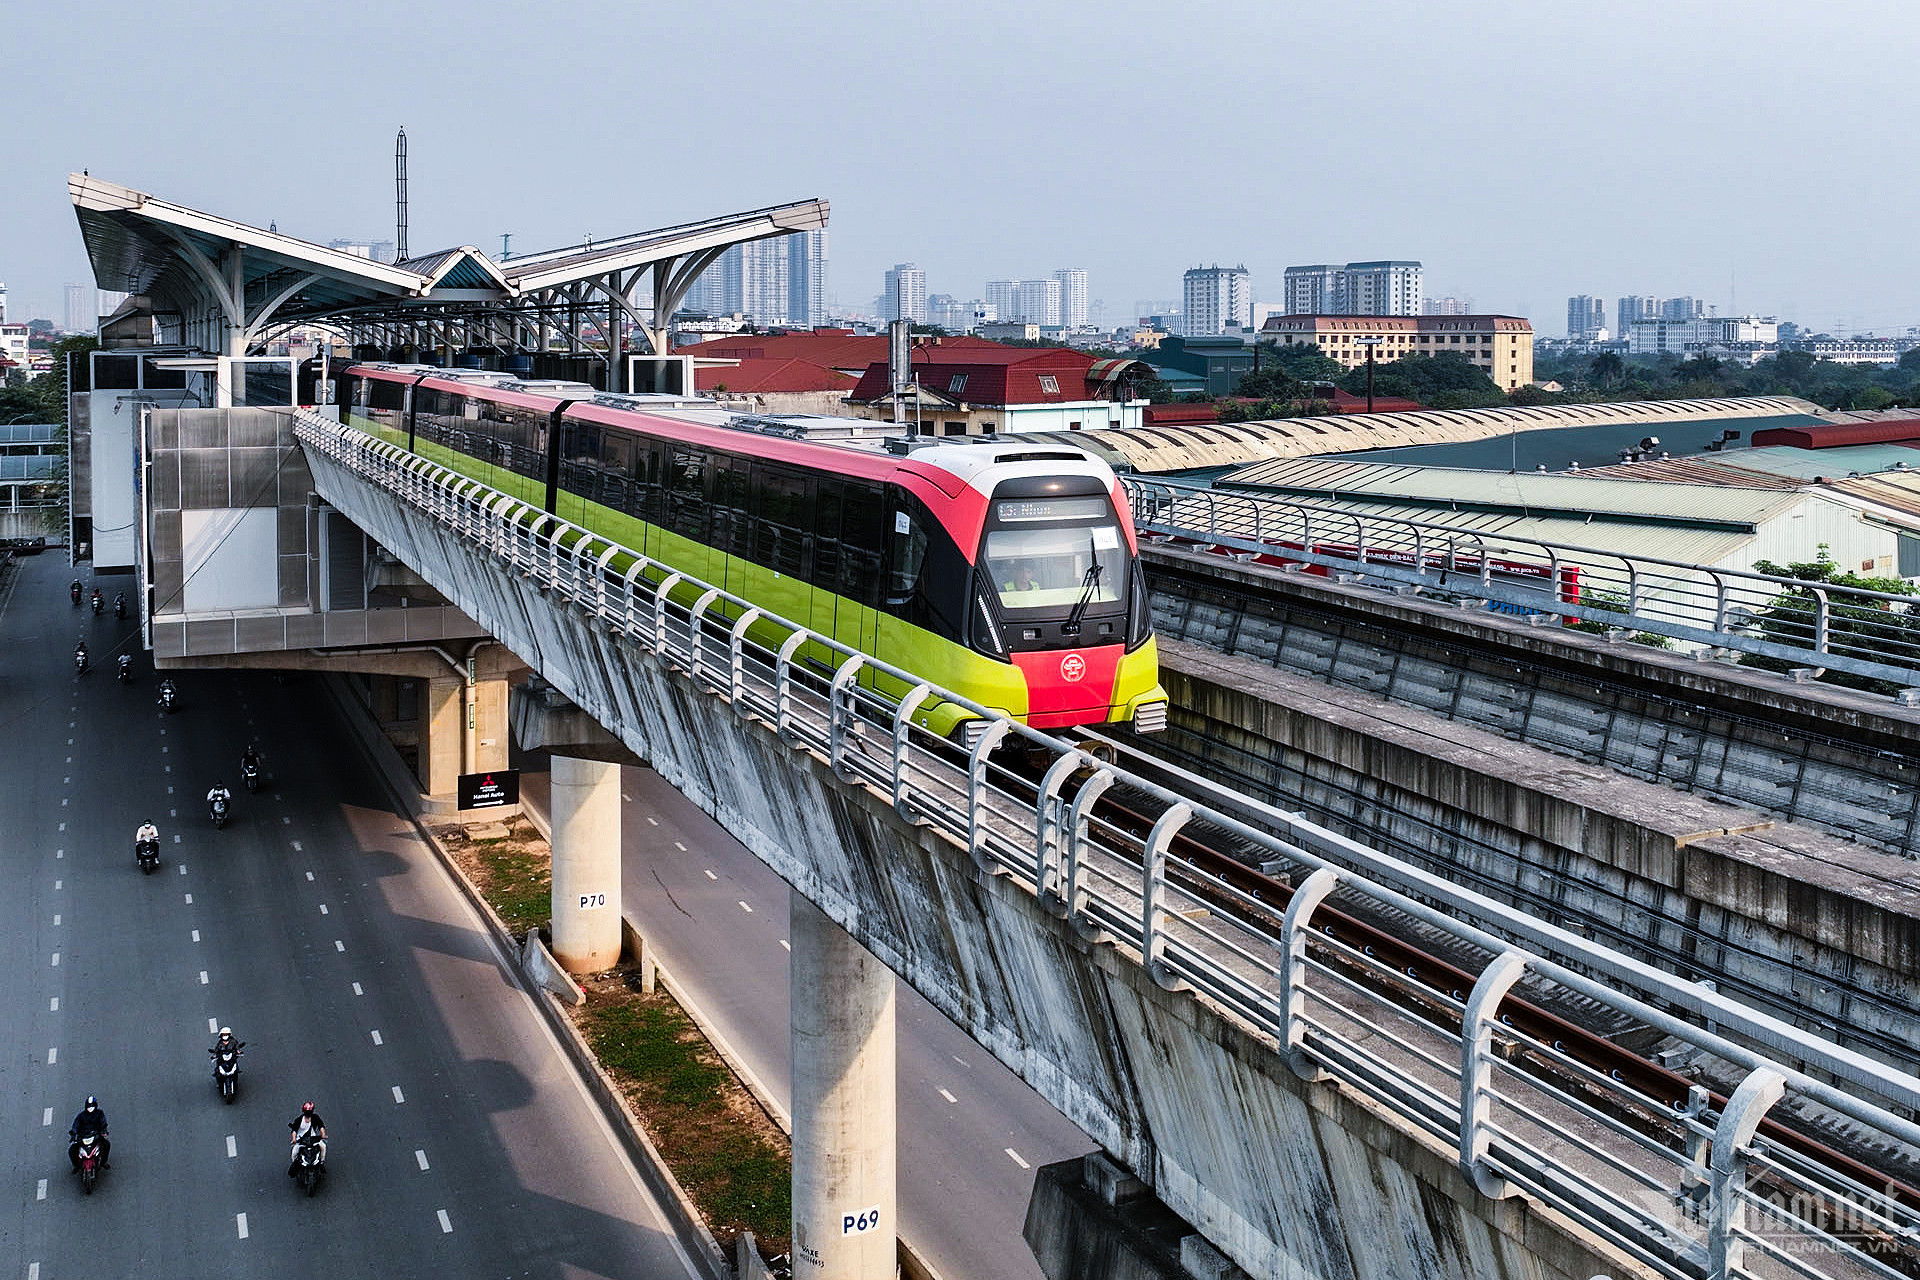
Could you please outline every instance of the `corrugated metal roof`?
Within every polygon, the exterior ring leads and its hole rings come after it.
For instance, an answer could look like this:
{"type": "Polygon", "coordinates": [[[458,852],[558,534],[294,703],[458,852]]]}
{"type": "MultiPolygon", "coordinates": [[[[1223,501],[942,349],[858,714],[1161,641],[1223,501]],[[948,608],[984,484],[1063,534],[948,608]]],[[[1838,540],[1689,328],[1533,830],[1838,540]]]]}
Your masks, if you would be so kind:
{"type": "Polygon", "coordinates": [[[1136,471],[1164,473],[1325,454],[1458,443],[1533,431],[1614,425],[1653,432],[1678,423],[1764,418],[1817,422],[1820,408],[1807,401],[1791,397],[1735,397],[1731,398],[1537,406],[1474,410],[1431,410],[1254,421],[1240,424],[1246,437],[1224,445],[1169,425],[1164,441],[1117,438],[1113,444],[1136,471]]]}
{"type": "Polygon", "coordinates": [[[1797,478],[1755,470],[1746,470],[1733,463],[1720,461],[1710,456],[1651,460],[1638,463],[1589,468],[1559,473],[1584,479],[1628,479],[1695,484],[1729,485],[1754,488],[1797,489],[1804,486],[1797,478]]]}
{"type": "Polygon", "coordinates": [[[1263,488],[1303,495],[1314,494],[1402,503],[1429,508],[1453,508],[1468,504],[1524,516],[1561,511],[1584,520],[1587,515],[1666,522],[1683,525],[1715,524],[1750,529],[1801,500],[1801,494],[1790,490],[1660,482],[1378,464],[1332,459],[1296,459],[1258,464],[1232,472],[1217,482],[1220,487],[1263,488]]]}
{"type": "Polygon", "coordinates": [[[1827,488],[1911,516],[1920,516],[1920,471],[1900,471],[1884,470],[1875,474],[1829,480],[1827,488]]]}
{"type": "Polygon", "coordinates": [[[1784,427],[1755,433],[1753,443],[1756,447],[1785,446],[1816,450],[1897,441],[1920,441],[1920,418],[1908,417],[1870,422],[1819,423],[1784,427]]]}

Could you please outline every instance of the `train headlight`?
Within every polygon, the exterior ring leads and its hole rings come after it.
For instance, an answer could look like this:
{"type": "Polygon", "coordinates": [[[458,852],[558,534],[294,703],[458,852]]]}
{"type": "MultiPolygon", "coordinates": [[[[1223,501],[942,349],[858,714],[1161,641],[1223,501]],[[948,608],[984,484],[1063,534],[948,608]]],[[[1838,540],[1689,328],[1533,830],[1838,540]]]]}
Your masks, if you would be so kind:
{"type": "Polygon", "coordinates": [[[976,588],[975,619],[973,629],[974,647],[980,651],[1003,659],[1007,652],[1005,639],[988,595],[984,588],[976,588]]]}

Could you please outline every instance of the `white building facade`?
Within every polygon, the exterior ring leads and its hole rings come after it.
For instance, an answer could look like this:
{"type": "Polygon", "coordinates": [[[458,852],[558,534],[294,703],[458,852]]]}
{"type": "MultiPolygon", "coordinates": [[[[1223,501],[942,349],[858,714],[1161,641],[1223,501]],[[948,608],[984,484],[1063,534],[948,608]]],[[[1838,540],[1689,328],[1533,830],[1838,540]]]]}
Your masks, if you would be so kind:
{"type": "Polygon", "coordinates": [[[1183,331],[1188,336],[1208,336],[1222,334],[1231,329],[1249,329],[1252,323],[1252,299],[1250,274],[1244,266],[1222,267],[1215,265],[1190,269],[1183,275],[1183,331]]]}
{"type": "Polygon", "coordinates": [[[917,323],[927,323],[927,297],[924,271],[912,263],[901,263],[886,271],[883,298],[883,315],[887,320],[904,319],[917,323]]]}
{"type": "Polygon", "coordinates": [[[1088,276],[1085,268],[1065,268],[1053,272],[1054,278],[1060,284],[1060,323],[1069,328],[1081,328],[1089,322],[1088,276]]]}

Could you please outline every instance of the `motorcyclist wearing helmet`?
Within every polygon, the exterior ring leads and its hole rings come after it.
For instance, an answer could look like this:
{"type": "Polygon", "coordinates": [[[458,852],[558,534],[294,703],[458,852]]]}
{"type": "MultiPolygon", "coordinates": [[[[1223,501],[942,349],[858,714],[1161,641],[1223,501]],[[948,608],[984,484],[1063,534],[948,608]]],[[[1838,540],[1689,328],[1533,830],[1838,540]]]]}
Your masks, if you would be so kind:
{"type": "Polygon", "coordinates": [[[288,1125],[291,1131],[290,1144],[290,1162],[287,1175],[293,1176],[297,1173],[300,1144],[303,1138],[310,1134],[317,1138],[319,1163],[324,1165],[326,1158],[326,1131],[324,1122],[316,1110],[312,1101],[302,1103],[301,1113],[288,1125]]]}
{"type": "Polygon", "coordinates": [[[160,839],[159,833],[156,825],[149,820],[142,823],[136,832],[136,846],[147,842],[151,842],[157,845],[160,839]]]}
{"type": "Polygon", "coordinates": [[[236,1041],[230,1027],[223,1026],[219,1030],[216,1040],[209,1052],[217,1064],[222,1055],[231,1053],[237,1056],[244,1047],[245,1042],[236,1041]]]}
{"type": "Polygon", "coordinates": [[[83,1137],[98,1135],[100,1146],[102,1167],[110,1167],[110,1152],[111,1144],[108,1138],[107,1119],[95,1096],[89,1095],[86,1099],[83,1108],[74,1119],[69,1132],[70,1143],[69,1150],[70,1162],[75,1173],[79,1172],[79,1152],[80,1142],[83,1137]]]}
{"type": "Polygon", "coordinates": [[[262,759],[255,743],[249,742],[243,754],[241,762],[244,770],[257,770],[261,767],[262,759]]]}
{"type": "Polygon", "coordinates": [[[210,807],[218,800],[231,802],[232,794],[222,781],[217,780],[207,794],[207,801],[210,807]]]}

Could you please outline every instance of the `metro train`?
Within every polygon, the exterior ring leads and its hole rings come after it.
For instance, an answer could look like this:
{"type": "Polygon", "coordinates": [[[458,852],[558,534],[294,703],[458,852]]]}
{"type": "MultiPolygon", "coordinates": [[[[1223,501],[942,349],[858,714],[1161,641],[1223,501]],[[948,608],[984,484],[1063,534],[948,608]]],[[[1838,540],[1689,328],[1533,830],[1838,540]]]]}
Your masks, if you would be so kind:
{"type": "MultiPolygon", "coordinates": [[[[343,372],[338,397],[344,422],[480,481],[773,613],[1039,729],[1108,724],[1157,733],[1167,724],[1148,597],[1125,493],[1106,463],[1071,449],[1023,444],[1017,437],[967,444],[875,438],[813,438],[729,423],[710,410],[676,415],[650,409],[646,398],[598,393],[589,387],[415,366],[359,364],[343,372]]],[[[965,741],[980,719],[954,703],[937,702],[917,717],[936,733],[965,741]]]]}

